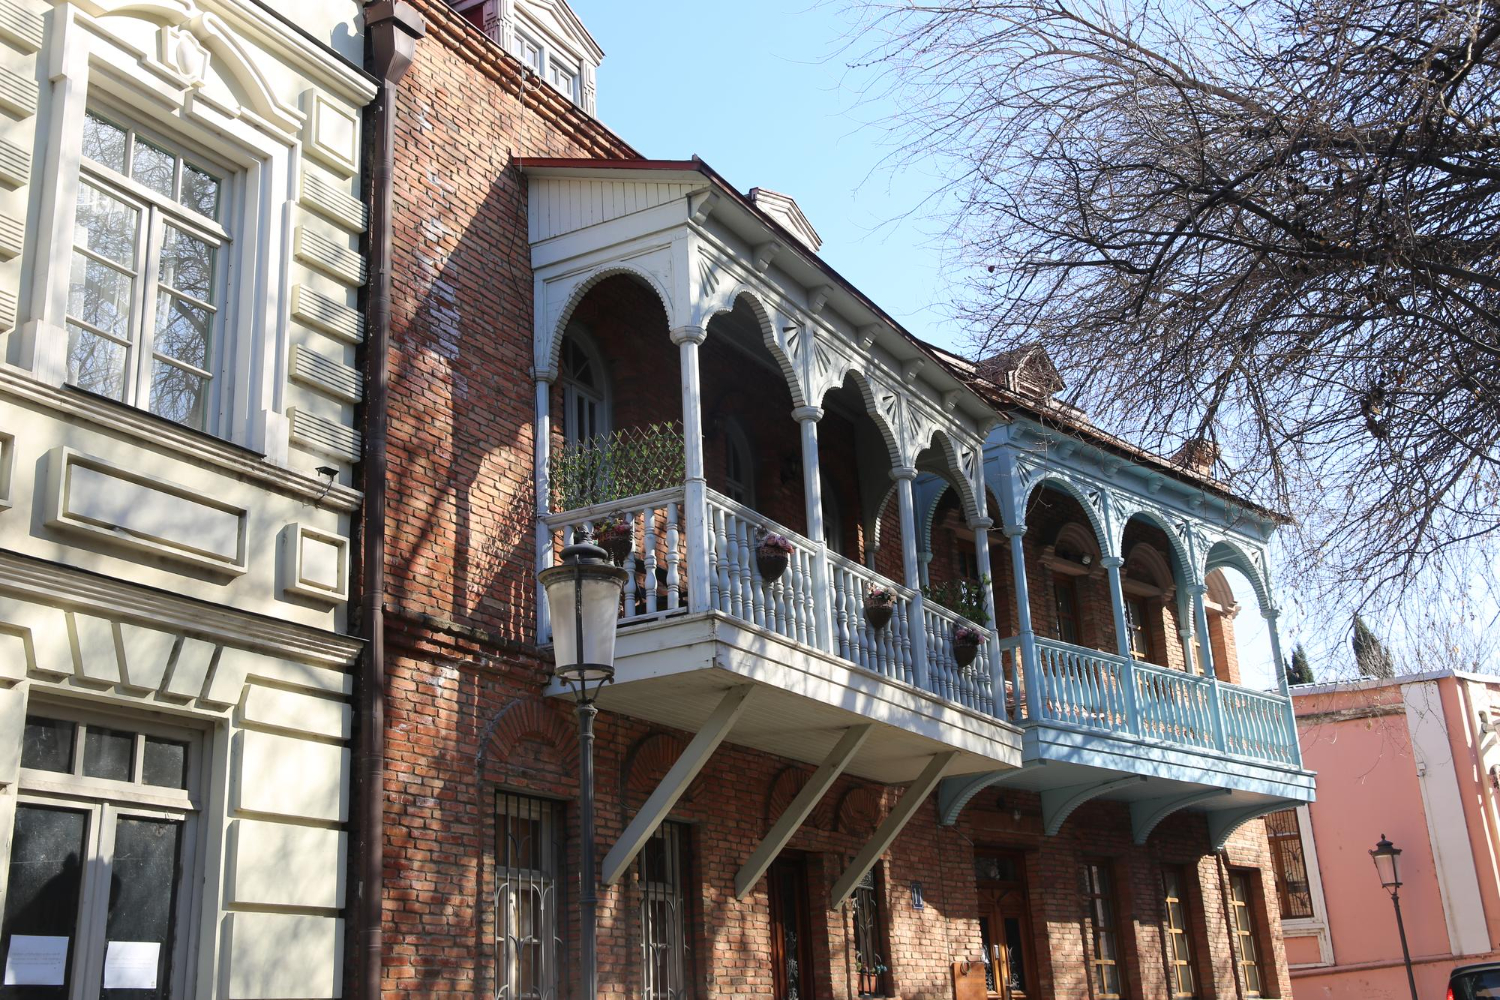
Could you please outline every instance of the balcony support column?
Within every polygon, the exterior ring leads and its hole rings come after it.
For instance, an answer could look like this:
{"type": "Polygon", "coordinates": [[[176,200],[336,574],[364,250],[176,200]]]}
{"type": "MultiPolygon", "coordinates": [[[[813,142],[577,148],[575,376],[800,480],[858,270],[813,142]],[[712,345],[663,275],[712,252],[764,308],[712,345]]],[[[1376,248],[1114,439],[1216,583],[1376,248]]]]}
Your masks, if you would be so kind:
{"type": "Polygon", "coordinates": [[[1116,555],[1107,555],[1100,558],[1100,563],[1106,570],[1111,596],[1117,651],[1120,656],[1129,658],[1131,654],[1127,629],[1127,620],[1120,569],[1124,564],[1123,558],[1116,555]]]}
{"type": "Polygon", "coordinates": [[[1274,607],[1263,609],[1262,613],[1267,626],[1278,685],[1278,689],[1284,700],[1288,740],[1296,761],[1297,767],[1301,767],[1300,741],[1297,737],[1296,717],[1290,694],[1287,663],[1283,656],[1280,642],[1278,624],[1281,609],[1274,607]]]}
{"type": "Polygon", "coordinates": [[[1017,625],[1021,641],[1021,649],[1024,679],[1024,701],[1027,719],[1036,719],[1040,717],[1040,702],[1038,660],[1031,613],[1024,554],[1023,540],[1026,529],[1025,523],[1008,523],[1002,528],[1010,544],[1017,611],[1017,625]]]}
{"type": "MultiPolygon", "coordinates": [[[[550,511],[550,452],[551,436],[550,395],[556,372],[552,370],[535,370],[534,471],[535,501],[537,519],[535,529],[535,568],[540,571],[551,566],[553,553],[551,531],[544,521],[550,511]]],[[[549,610],[541,585],[537,581],[535,600],[538,644],[543,643],[550,639],[550,621],[549,610]]]]}
{"type": "Polygon", "coordinates": [[[798,421],[801,432],[802,456],[807,535],[817,544],[813,570],[816,646],[825,652],[836,653],[832,628],[833,610],[830,569],[822,500],[818,432],[818,425],[824,410],[815,406],[804,406],[793,409],[792,416],[798,421]]]}
{"type": "Polygon", "coordinates": [[[1207,587],[1201,583],[1195,583],[1187,588],[1190,597],[1197,640],[1195,649],[1203,677],[1215,677],[1215,672],[1205,602],[1207,587]]]}
{"type": "Polygon", "coordinates": [[[891,470],[890,474],[897,487],[901,528],[904,574],[904,585],[914,593],[911,604],[909,626],[914,681],[918,687],[929,691],[927,635],[924,600],[922,593],[916,533],[916,522],[913,483],[918,471],[911,467],[898,467],[891,470]]]}
{"type": "Polygon", "coordinates": [[[1006,702],[1004,686],[1005,682],[1003,662],[996,637],[998,633],[998,617],[994,598],[990,548],[988,531],[993,527],[993,520],[988,517],[977,517],[969,525],[975,536],[977,570],[984,593],[985,608],[990,620],[990,641],[987,645],[992,687],[992,714],[1004,719],[1006,702]],[[983,584],[986,579],[992,581],[987,585],[983,584]]]}
{"type": "Polygon", "coordinates": [[[671,341],[679,347],[680,357],[685,480],[684,501],[688,580],[688,609],[693,613],[709,611],[707,507],[701,408],[701,384],[698,349],[707,335],[703,326],[682,326],[671,331],[671,341]]]}

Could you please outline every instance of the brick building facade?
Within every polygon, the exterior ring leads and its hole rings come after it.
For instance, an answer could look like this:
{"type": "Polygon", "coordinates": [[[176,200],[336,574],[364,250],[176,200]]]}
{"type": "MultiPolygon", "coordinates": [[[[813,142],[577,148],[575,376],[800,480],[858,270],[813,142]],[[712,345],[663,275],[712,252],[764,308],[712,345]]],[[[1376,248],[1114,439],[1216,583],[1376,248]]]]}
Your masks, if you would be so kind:
{"type": "MultiPolygon", "coordinates": [[[[384,992],[393,995],[508,995],[500,908],[501,797],[523,796],[551,819],[563,874],[578,870],[578,742],[570,702],[545,696],[551,661],[537,645],[533,376],[534,282],[528,238],[528,186],[517,157],[632,159],[636,152],[485,34],[483,17],[459,14],[440,0],[414,0],[428,27],[399,91],[394,193],[387,555],[384,992]]],[[[1235,962],[1253,962],[1262,996],[1290,997],[1265,834],[1258,821],[1240,828],[1216,854],[1203,813],[1173,812],[1137,847],[1127,803],[1095,800],[1077,808],[1055,836],[1044,834],[1042,795],[996,788],[980,793],[950,826],[926,803],[874,867],[883,973],[863,982],[854,966],[853,909],[823,905],[835,880],[899,799],[900,787],[841,776],[782,852],[806,868],[811,968],[803,996],[829,1000],[873,992],[910,997],[951,996],[964,968],[984,953],[976,859],[1013,855],[1029,918],[1017,948],[1026,997],[1101,996],[1089,972],[1102,958],[1083,879],[1090,862],[1110,873],[1122,997],[1171,997],[1164,871],[1181,871],[1194,997],[1241,998],[1252,987],[1235,962]],[[1249,936],[1233,944],[1230,873],[1247,875],[1249,936]]],[[[730,741],[719,747],[670,812],[684,839],[684,997],[776,997],[770,890],[765,880],[737,900],[734,875],[813,770],[800,761],[730,741]]],[[[797,533],[809,533],[800,440],[788,388],[711,335],[700,349],[705,476],[711,489],[727,489],[729,421],[750,444],[756,510],[797,533]]],[[[682,421],[679,357],[660,300],[628,277],[595,283],[572,315],[587,330],[609,375],[615,424],[638,427],[682,421]]],[[[840,408],[835,389],[819,427],[824,511],[838,510],[831,546],[899,581],[903,543],[894,490],[883,507],[868,510],[854,469],[863,404],[840,408]]],[[[598,844],[612,844],[693,735],[606,710],[597,723],[598,844]]],[[[627,877],[600,893],[599,995],[614,999],[661,995],[646,980],[642,925],[650,903],[637,859],[627,877]]],[[[539,933],[560,939],[555,996],[573,997],[579,937],[576,878],[557,877],[539,933]]],[[[1044,557],[1076,501],[1062,498],[1032,520],[1026,541],[1034,616],[1055,605],[1044,557]]],[[[953,501],[938,511],[928,541],[933,582],[967,575],[953,553],[960,536],[972,548],[972,530],[953,501]]],[[[1109,587],[1097,571],[1080,574],[1080,645],[1114,649],[1109,587]]],[[[1161,601],[1153,641],[1165,666],[1184,666],[1172,600],[1161,601]]],[[[997,633],[1016,633],[1014,586],[996,571],[997,633]]],[[[1125,540],[1170,549],[1142,523],[1128,527],[1125,540]]],[[[568,402],[554,383],[551,412],[562,415],[568,402]]]]}

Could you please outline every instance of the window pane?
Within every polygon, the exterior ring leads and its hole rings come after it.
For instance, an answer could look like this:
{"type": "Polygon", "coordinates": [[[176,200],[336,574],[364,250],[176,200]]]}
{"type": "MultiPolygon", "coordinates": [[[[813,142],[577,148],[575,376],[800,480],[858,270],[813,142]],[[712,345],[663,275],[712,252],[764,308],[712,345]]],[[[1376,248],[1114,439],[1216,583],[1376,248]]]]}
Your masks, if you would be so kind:
{"type": "Polygon", "coordinates": [[[21,762],[22,767],[65,773],[71,773],[73,765],[73,755],[76,726],[71,722],[27,716],[25,723],[21,762]]]}
{"type": "Polygon", "coordinates": [[[186,744],[147,735],[145,742],[142,769],[142,781],[146,784],[180,789],[186,787],[186,744]]]}
{"type": "Polygon", "coordinates": [[[73,324],[68,324],[69,338],[69,382],[79,387],[117,400],[122,399],[126,350],[124,346],[83,329],[73,324]]]}
{"type": "Polygon", "coordinates": [[[169,225],[164,227],[164,239],[160,262],[160,283],[204,301],[212,302],[214,249],[210,244],[175,227],[169,225]]]}
{"type": "Polygon", "coordinates": [[[158,944],[155,989],[110,988],[107,965],[104,985],[109,1000],[154,1000],[167,995],[173,937],[178,867],[180,824],[175,821],[122,817],[116,825],[109,908],[106,930],[107,947],[120,943],[158,944]]]}
{"type": "Polygon", "coordinates": [[[153,191],[168,197],[172,197],[176,157],[172,154],[136,137],[134,148],[131,175],[134,179],[153,191]]]}
{"type": "Polygon", "coordinates": [[[129,782],[132,778],[135,734],[90,726],[85,729],[83,772],[84,776],[129,782]]]}
{"type": "Polygon", "coordinates": [[[75,226],[74,244],[130,269],[134,269],[139,226],[139,212],[135,207],[107,194],[90,184],[82,183],[80,187],[75,226]]]}
{"type": "Polygon", "coordinates": [[[210,218],[216,219],[220,187],[219,180],[206,172],[189,164],[184,164],[180,203],[192,210],[210,218]]]}
{"type": "Polygon", "coordinates": [[[66,938],[69,963],[62,986],[20,985],[0,988],[0,996],[8,1000],[59,1000],[67,995],[76,924],[88,818],[84,812],[20,805],[16,811],[0,950],[8,957],[14,934],[66,938]]]}
{"type": "Polygon", "coordinates": [[[82,155],[103,166],[123,174],[125,167],[126,130],[95,116],[92,112],[86,112],[82,138],[82,155]]]}
{"type": "Polygon", "coordinates": [[[88,324],[121,340],[130,339],[130,315],[133,299],[133,278],[111,266],[74,253],[71,271],[68,312],[70,317],[88,324]]]}
{"type": "Polygon", "coordinates": [[[210,343],[213,315],[212,311],[193,305],[166,292],[161,292],[158,297],[157,324],[155,347],[157,353],[199,368],[207,369],[210,361],[210,343]]]}
{"type": "Polygon", "coordinates": [[[150,411],[167,419],[200,430],[205,428],[206,379],[189,371],[164,361],[155,360],[150,393],[150,411]]]}

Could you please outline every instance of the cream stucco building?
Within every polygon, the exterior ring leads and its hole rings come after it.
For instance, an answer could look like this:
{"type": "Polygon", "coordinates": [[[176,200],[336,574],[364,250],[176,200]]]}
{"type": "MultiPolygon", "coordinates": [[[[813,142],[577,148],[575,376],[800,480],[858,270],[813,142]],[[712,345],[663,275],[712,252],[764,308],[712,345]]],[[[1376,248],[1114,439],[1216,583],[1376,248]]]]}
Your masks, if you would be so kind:
{"type": "Polygon", "coordinates": [[[363,71],[360,5],[354,0],[269,5],[249,0],[0,0],[0,687],[0,897],[7,996],[60,996],[332,997],[340,995],[348,853],[353,677],[361,645],[347,634],[358,431],[361,257],[360,118],[376,87],[363,71]]]}

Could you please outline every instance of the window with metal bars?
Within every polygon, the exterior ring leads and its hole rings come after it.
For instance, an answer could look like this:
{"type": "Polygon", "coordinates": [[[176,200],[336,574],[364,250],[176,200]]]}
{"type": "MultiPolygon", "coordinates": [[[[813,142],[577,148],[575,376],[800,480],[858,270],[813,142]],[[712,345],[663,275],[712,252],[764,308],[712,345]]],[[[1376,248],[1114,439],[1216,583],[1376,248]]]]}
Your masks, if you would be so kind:
{"type": "Polygon", "coordinates": [[[1190,998],[1196,996],[1196,987],[1191,930],[1189,925],[1187,891],[1189,882],[1184,868],[1170,867],[1163,872],[1166,943],[1166,957],[1172,998],[1190,998]]]}
{"type": "Polygon", "coordinates": [[[881,997],[889,995],[888,984],[888,967],[883,956],[884,918],[877,873],[872,869],[858,883],[851,898],[854,932],[852,938],[859,997],[881,997]]]}
{"type": "Polygon", "coordinates": [[[1265,818],[1266,827],[1271,851],[1281,916],[1285,919],[1309,918],[1314,916],[1309,879],[1297,811],[1293,809],[1272,813],[1265,818]]]}
{"type": "Polygon", "coordinates": [[[691,925],[691,894],[686,890],[689,882],[688,828],[683,824],[664,821],[647,842],[638,858],[637,877],[640,890],[640,930],[643,1000],[682,1000],[690,995],[689,929],[691,925]]]}
{"type": "Polygon", "coordinates": [[[1254,893],[1250,873],[1237,872],[1230,875],[1232,916],[1231,928],[1235,946],[1236,960],[1245,997],[1261,997],[1262,979],[1259,957],[1254,893]]]}
{"type": "Polygon", "coordinates": [[[1095,1000],[1116,1000],[1124,995],[1118,921],[1118,909],[1111,867],[1106,861],[1090,861],[1083,865],[1084,892],[1087,909],[1086,921],[1091,949],[1088,957],[1091,971],[1091,983],[1095,1000]]]}
{"type": "Polygon", "coordinates": [[[561,936],[559,871],[561,866],[561,808],[557,802],[507,793],[496,793],[496,874],[495,909],[496,997],[500,1000],[554,1000],[557,996],[561,936]]]}

